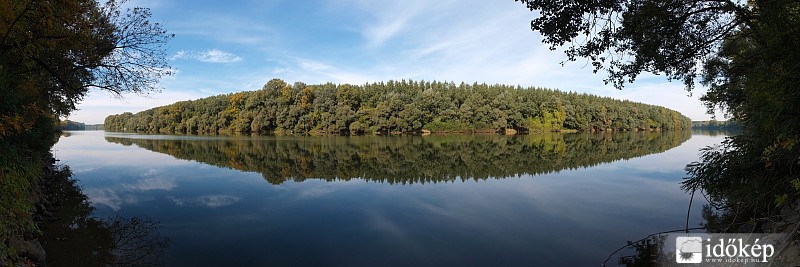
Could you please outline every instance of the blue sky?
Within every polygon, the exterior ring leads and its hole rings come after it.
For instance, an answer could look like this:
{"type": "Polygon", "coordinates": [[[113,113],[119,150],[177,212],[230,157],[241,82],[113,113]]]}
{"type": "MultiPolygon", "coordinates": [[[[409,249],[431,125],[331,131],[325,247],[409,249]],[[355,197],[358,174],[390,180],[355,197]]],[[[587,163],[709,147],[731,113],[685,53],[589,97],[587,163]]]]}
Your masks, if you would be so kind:
{"type": "Polygon", "coordinates": [[[541,43],[541,36],[528,27],[534,15],[521,4],[510,0],[441,0],[437,1],[421,0],[388,1],[382,0],[293,1],[214,1],[138,0],[128,4],[152,9],[154,21],[164,22],[168,31],[176,35],[169,45],[169,61],[178,74],[162,80],[163,92],[146,95],[126,94],[123,99],[113,98],[109,93],[95,90],[88,95],[69,119],[92,124],[101,123],[107,115],[129,111],[136,112],[178,101],[196,99],[219,94],[260,89],[269,79],[280,78],[291,83],[298,81],[313,84],[326,82],[360,84],[367,82],[405,79],[496,83],[554,88],[564,91],[575,91],[659,105],[674,109],[697,121],[710,119],[698,98],[704,91],[698,87],[690,97],[679,82],[670,83],[663,77],[645,74],[621,91],[603,84],[604,73],[593,74],[587,62],[581,60],[561,65],[565,57],[562,51],[551,51],[541,43]]]}

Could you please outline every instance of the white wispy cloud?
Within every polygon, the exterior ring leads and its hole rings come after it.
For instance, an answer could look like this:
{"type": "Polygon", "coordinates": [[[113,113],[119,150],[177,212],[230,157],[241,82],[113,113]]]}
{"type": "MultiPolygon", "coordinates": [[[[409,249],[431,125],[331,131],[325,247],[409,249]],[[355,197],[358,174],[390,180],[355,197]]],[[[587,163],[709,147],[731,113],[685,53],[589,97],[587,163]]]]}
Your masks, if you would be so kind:
{"type": "Polygon", "coordinates": [[[182,72],[163,81],[164,94],[154,94],[148,99],[135,98],[121,104],[112,104],[93,96],[87,97],[74,118],[80,120],[94,113],[106,113],[85,120],[99,122],[108,114],[126,111],[138,111],[159,105],[218,94],[258,89],[271,78],[281,78],[289,82],[301,81],[310,84],[329,82],[359,84],[378,81],[406,79],[497,83],[551,88],[567,91],[582,92],[661,105],[677,110],[695,119],[708,119],[698,98],[702,89],[688,98],[680,83],[667,83],[664,78],[642,79],[620,91],[604,84],[605,72],[594,74],[585,61],[569,62],[562,67],[565,56],[561,51],[551,51],[541,43],[541,35],[530,30],[530,21],[535,15],[520,4],[512,1],[446,0],[439,1],[417,0],[398,1],[358,0],[343,0],[310,5],[293,2],[246,3],[239,6],[196,6],[177,0],[163,5],[160,10],[172,12],[168,18],[170,31],[177,34],[173,46],[182,50],[172,51],[173,64],[182,72]],[[217,64],[195,64],[191,61],[226,64],[223,69],[217,64]]]}
{"type": "Polygon", "coordinates": [[[362,70],[350,70],[349,68],[333,63],[329,63],[303,58],[295,58],[295,68],[282,70],[281,74],[290,79],[288,80],[302,81],[308,83],[316,83],[331,82],[342,83],[361,84],[370,81],[377,80],[369,73],[362,70]]]}
{"type": "Polygon", "coordinates": [[[119,211],[124,205],[134,205],[143,202],[153,200],[153,197],[139,194],[134,194],[128,191],[108,187],[106,188],[91,188],[83,191],[89,198],[91,203],[95,206],[105,206],[115,211],[119,211]]]}
{"type": "Polygon", "coordinates": [[[514,84],[552,88],[567,91],[583,92],[659,105],[674,109],[694,119],[708,118],[697,96],[702,94],[701,89],[689,98],[681,83],[668,83],[662,78],[646,74],[642,77],[656,77],[655,81],[641,81],[626,86],[625,90],[618,90],[602,83],[606,74],[602,71],[596,74],[592,72],[592,68],[583,60],[561,64],[566,58],[562,51],[550,51],[541,41],[542,37],[527,26],[534,15],[518,3],[501,4],[475,1],[463,1],[456,5],[418,1],[402,2],[408,7],[402,7],[391,4],[371,4],[358,0],[347,6],[361,8],[360,12],[365,12],[375,17],[361,21],[364,25],[360,30],[366,38],[365,46],[369,49],[378,44],[398,43],[402,46],[386,48],[375,57],[375,64],[365,69],[358,69],[358,78],[366,78],[370,81],[407,78],[417,79],[514,84]]]}
{"type": "Polygon", "coordinates": [[[169,58],[170,60],[187,59],[195,60],[203,62],[214,63],[231,63],[243,61],[241,57],[235,54],[221,50],[217,49],[209,49],[202,51],[188,51],[182,50],[177,52],[169,58]]]}
{"type": "MultiPolygon", "coordinates": [[[[190,36],[202,38],[196,41],[203,42],[213,41],[226,45],[235,44],[249,46],[259,46],[270,45],[281,40],[280,36],[275,33],[275,29],[268,23],[264,23],[263,19],[267,10],[273,10],[270,6],[274,4],[267,1],[258,1],[263,7],[252,7],[255,9],[260,9],[265,13],[258,14],[261,16],[250,16],[245,14],[252,12],[252,10],[240,9],[233,13],[219,10],[197,10],[194,12],[183,12],[189,14],[176,14],[181,20],[169,22],[170,30],[178,36],[190,36]]],[[[182,4],[176,3],[177,9],[185,10],[188,9],[186,5],[196,5],[196,3],[191,2],[182,4]]],[[[245,5],[237,5],[241,8],[245,8],[245,5]]],[[[202,9],[202,5],[197,6],[202,9]]]]}
{"type": "MultiPolygon", "coordinates": [[[[196,87],[197,89],[191,91],[187,90],[174,90],[178,88],[172,86],[165,86],[167,89],[159,93],[152,93],[148,95],[125,94],[122,98],[117,98],[107,92],[95,90],[89,93],[79,107],[79,110],[73,112],[68,119],[79,121],[90,124],[103,123],[106,116],[114,114],[120,114],[124,112],[137,112],[156,107],[170,104],[179,101],[192,100],[211,95],[197,90],[205,87],[196,87]]],[[[175,83],[169,80],[168,84],[175,83]]],[[[193,81],[190,85],[196,85],[193,81]]],[[[211,84],[216,86],[216,83],[211,84]]]]}
{"type": "Polygon", "coordinates": [[[398,18],[388,23],[369,28],[366,34],[369,41],[369,45],[373,47],[378,46],[382,44],[400,31],[404,28],[407,21],[407,19],[403,18],[398,18]]]}
{"type": "MultiPolygon", "coordinates": [[[[359,15],[366,17],[358,27],[361,34],[366,40],[365,44],[367,48],[374,48],[379,47],[395,39],[406,39],[403,37],[416,32],[426,33],[430,23],[441,17],[441,13],[437,14],[436,12],[449,8],[454,12],[453,8],[457,6],[455,2],[451,0],[433,1],[419,0],[397,1],[387,1],[380,3],[375,3],[375,1],[361,0],[353,0],[349,1],[341,1],[346,5],[336,5],[335,8],[341,8],[354,9],[358,10],[359,15]]],[[[399,40],[401,43],[405,40],[399,40]]]]}
{"type": "Polygon", "coordinates": [[[298,64],[302,69],[312,71],[329,71],[333,69],[333,67],[329,65],[324,63],[306,59],[298,59],[298,64]]]}
{"type": "MultiPolygon", "coordinates": [[[[128,190],[137,191],[162,190],[168,191],[174,189],[177,185],[175,179],[170,177],[151,177],[138,180],[134,182],[124,183],[121,184],[121,187],[128,190]]],[[[142,176],[151,176],[159,174],[155,169],[151,169],[142,176]]]]}
{"type": "Polygon", "coordinates": [[[215,194],[213,195],[205,195],[193,198],[180,198],[172,196],[166,197],[171,201],[178,206],[203,206],[211,208],[217,208],[231,205],[237,203],[242,199],[240,197],[229,195],[223,195],[215,194]]]}

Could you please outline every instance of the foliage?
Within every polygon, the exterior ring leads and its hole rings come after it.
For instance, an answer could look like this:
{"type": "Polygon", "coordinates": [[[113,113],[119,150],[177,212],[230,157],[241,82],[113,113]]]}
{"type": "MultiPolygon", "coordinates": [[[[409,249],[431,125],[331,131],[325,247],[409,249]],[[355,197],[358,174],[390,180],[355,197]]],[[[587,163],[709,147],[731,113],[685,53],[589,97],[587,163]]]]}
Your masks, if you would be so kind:
{"type": "Polygon", "coordinates": [[[735,35],[726,39],[716,57],[706,63],[707,73],[703,80],[710,90],[703,98],[709,108],[722,107],[743,126],[742,135],[732,137],[720,147],[706,149],[702,155],[702,162],[689,165],[687,169],[693,177],[685,183],[685,188],[701,188],[707,192],[716,206],[745,218],[766,216],[777,213],[781,205],[789,199],[797,199],[799,191],[792,186],[792,181],[800,177],[800,148],[796,145],[800,140],[800,117],[798,112],[800,67],[797,63],[800,58],[800,4],[796,1],[755,2],[752,7],[759,15],[757,19],[738,29],[735,35]]]}
{"type": "Polygon", "coordinates": [[[86,126],[85,124],[81,122],[77,122],[68,120],[64,120],[59,123],[58,129],[63,131],[64,130],[86,130],[86,126]]]}
{"type": "Polygon", "coordinates": [[[159,25],[148,22],[149,10],[138,8],[123,11],[119,2],[111,1],[101,4],[93,0],[55,1],[33,0],[0,0],[0,192],[0,249],[0,262],[17,257],[6,241],[13,235],[19,236],[36,231],[31,218],[33,197],[32,193],[40,177],[46,174],[52,159],[48,149],[55,143],[58,118],[69,114],[90,88],[100,88],[114,93],[131,92],[146,92],[156,89],[156,81],[162,76],[171,73],[164,57],[164,44],[170,38],[159,25]]]}
{"type": "Polygon", "coordinates": [[[499,85],[414,81],[391,81],[361,85],[337,84],[307,85],[300,82],[290,85],[279,79],[272,79],[259,91],[222,95],[191,101],[185,101],[132,114],[128,113],[108,116],[104,124],[105,130],[132,132],[194,134],[283,133],[321,133],[346,134],[407,132],[412,133],[427,130],[435,132],[500,132],[508,128],[523,132],[545,132],[567,130],[594,131],[621,130],[678,130],[690,128],[690,120],[676,111],[656,106],[572,92],[568,93],[542,88],[527,88],[499,85]]]}
{"type": "Polygon", "coordinates": [[[703,130],[727,130],[731,131],[740,130],[741,126],[737,122],[733,121],[717,121],[713,119],[709,121],[692,121],[692,129],[703,130]]]}
{"type": "Polygon", "coordinates": [[[92,124],[88,125],[85,125],[84,131],[85,130],[103,130],[103,124],[92,124]]]}
{"type": "MultiPolygon", "coordinates": [[[[170,74],[164,52],[164,46],[169,37],[159,23],[151,23],[147,20],[150,14],[148,9],[136,8],[122,12],[119,2],[111,1],[101,5],[92,0],[66,1],[12,1],[4,0],[2,4],[3,9],[0,18],[0,30],[3,34],[0,44],[3,48],[0,58],[0,70],[5,78],[13,81],[15,91],[28,93],[22,99],[32,101],[35,106],[58,115],[66,115],[75,109],[75,105],[91,87],[101,88],[115,93],[128,92],[145,92],[155,89],[157,80],[162,76],[170,74]]],[[[20,109],[26,105],[12,105],[20,109]]]]}
{"type": "Polygon", "coordinates": [[[31,122],[31,128],[36,130],[24,135],[7,136],[0,139],[0,193],[0,233],[0,262],[17,257],[14,252],[13,248],[8,247],[6,241],[13,235],[21,235],[27,232],[36,232],[32,214],[34,210],[31,202],[32,192],[36,187],[37,179],[47,170],[47,166],[52,158],[49,153],[49,148],[55,143],[57,136],[54,130],[54,121],[52,117],[42,116],[31,122]]]}
{"type": "Polygon", "coordinates": [[[633,82],[641,72],[663,73],[669,78],[683,81],[689,90],[693,87],[699,71],[698,67],[715,49],[723,39],[731,34],[740,24],[754,17],[753,11],[746,6],[745,2],[725,0],[680,1],[676,0],[606,1],[580,0],[576,1],[556,0],[515,0],[523,3],[532,11],[537,12],[540,16],[531,21],[531,29],[540,32],[544,37],[543,42],[549,45],[554,50],[566,45],[565,53],[569,61],[585,58],[590,60],[596,72],[605,68],[609,75],[607,81],[621,89],[626,82],[633,82]]]}
{"type": "Polygon", "coordinates": [[[690,92],[697,81],[708,87],[708,92],[700,98],[711,111],[719,107],[742,126],[742,133],[730,138],[720,146],[704,149],[700,161],[687,165],[687,172],[692,176],[683,183],[686,190],[702,190],[709,196],[712,206],[729,212],[740,221],[776,214],[781,203],[798,198],[798,190],[793,188],[791,182],[800,177],[800,128],[799,95],[800,59],[800,2],[793,0],[759,1],[708,0],[694,1],[588,1],[520,0],[541,15],[531,22],[532,29],[541,32],[553,49],[567,44],[567,59],[588,58],[597,70],[607,68],[610,82],[620,89],[625,82],[631,82],[642,72],[652,72],[683,81],[690,92]]]}
{"type": "Polygon", "coordinates": [[[631,254],[616,258],[619,265],[623,265],[628,267],[641,266],[652,266],[675,261],[674,252],[669,255],[665,251],[665,242],[668,236],[666,235],[656,235],[634,242],[629,241],[628,248],[629,250],[633,250],[631,254]]]}
{"type": "Polygon", "coordinates": [[[244,171],[261,173],[269,183],[279,184],[287,180],[302,181],[306,179],[345,180],[358,179],[399,184],[494,179],[530,174],[544,174],[562,170],[593,166],[608,162],[662,152],[677,146],[690,138],[690,131],[668,131],[662,132],[586,133],[566,134],[554,133],[517,136],[487,135],[443,135],[380,137],[375,136],[283,137],[230,138],[218,139],[150,139],[115,137],[107,136],[106,141],[127,145],[135,145],[142,148],[176,157],[244,171]]]}

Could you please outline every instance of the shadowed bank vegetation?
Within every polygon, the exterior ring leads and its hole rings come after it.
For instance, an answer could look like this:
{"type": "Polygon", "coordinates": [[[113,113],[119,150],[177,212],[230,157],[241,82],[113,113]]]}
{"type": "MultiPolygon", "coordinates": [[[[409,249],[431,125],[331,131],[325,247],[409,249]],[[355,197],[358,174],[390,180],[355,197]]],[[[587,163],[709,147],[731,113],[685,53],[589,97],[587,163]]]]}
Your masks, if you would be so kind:
{"type": "Polygon", "coordinates": [[[690,138],[691,133],[687,131],[670,131],[666,132],[637,132],[590,134],[550,134],[515,136],[486,135],[408,136],[385,137],[369,136],[343,137],[339,136],[323,137],[271,137],[231,139],[150,139],[146,136],[120,137],[106,137],[107,141],[128,146],[135,145],[145,149],[174,156],[179,159],[192,160],[221,167],[261,173],[271,184],[279,184],[287,180],[302,181],[306,179],[347,180],[358,178],[372,181],[405,184],[412,183],[464,181],[511,177],[524,174],[541,174],[592,166],[607,162],[638,157],[661,152],[677,146],[690,138]]]}
{"type": "MultiPolygon", "coordinates": [[[[699,161],[688,164],[686,170],[689,176],[681,186],[687,191],[703,193],[709,204],[703,207],[704,227],[710,232],[786,232],[790,239],[781,246],[793,253],[797,253],[800,203],[800,98],[800,0],[743,1],[721,0],[671,1],[517,0],[538,15],[530,23],[531,29],[542,34],[544,42],[554,49],[563,48],[568,60],[588,59],[597,71],[604,69],[608,72],[608,82],[621,89],[625,83],[633,82],[642,72],[662,74],[673,80],[682,80],[690,93],[698,82],[708,89],[701,97],[710,114],[719,108],[741,128],[741,132],[728,138],[721,145],[702,149],[699,161]]],[[[655,264],[655,258],[650,256],[654,242],[647,241],[637,247],[639,260],[620,262],[630,266],[655,264]]],[[[698,128],[729,128],[729,123],[697,123],[698,128]]],[[[787,263],[776,263],[770,260],[770,265],[798,266],[796,257],[787,263]]]]}
{"type": "Polygon", "coordinates": [[[36,194],[37,183],[52,172],[53,159],[48,151],[58,138],[56,127],[59,119],[70,114],[91,88],[97,88],[115,93],[130,92],[147,92],[157,88],[159,78],[170,73],[164,54],[164,45],[170,37],[158,23],[149,23],[150,11],[142,8],[124,9],[115,1],[96,2],[92,0],[48,1],[37,0],[21,1],[0,0],[0,89],[0,193],[0,266],[12,265],[17,266],[41,260],[22,253],[24,247],[40,247],[35,239],[40,233],[33,221],[34,205],[42,197],[36,194]]]}
{"type": "MultiPolygon", "coordinates": [[[[47,253],[46,258],[46,265],[54,266],[164,266],[164,255],[171,242],[169,238],[159,232],[160,223],[149,218],[131,217],[112,217],[103,219],[92,216],[94,210],[86,195],[82,192],[68,167],[54,169],[54,173],[42,187],[45,197],[43,212],[38,213],[39,228],[45,233],[41,239],[42,246],[47,253]]],[[[45,264],[37,263],[37,267],[45,264]]]]}
{"type": "Polygon", "coordinates": [[[583,131],[679,130],[691,128],[691,120],[676,111],[657,106],[584,94],[568,93],[542,88],[524,88],[517,86],[415,81],[391,81],[361,85],[337,84],[306,85],[300,82],[290,85],[279,79],[272,79],[261,90],[216,96],[190,101],[185,101],[136,113],[126,113],[107,117],[104,124],[106,130],[124,132],[195,134],[284,133],[319,133],[348,134],[410,132],[500,132],[511,130],[520,132],[583,131]]]}

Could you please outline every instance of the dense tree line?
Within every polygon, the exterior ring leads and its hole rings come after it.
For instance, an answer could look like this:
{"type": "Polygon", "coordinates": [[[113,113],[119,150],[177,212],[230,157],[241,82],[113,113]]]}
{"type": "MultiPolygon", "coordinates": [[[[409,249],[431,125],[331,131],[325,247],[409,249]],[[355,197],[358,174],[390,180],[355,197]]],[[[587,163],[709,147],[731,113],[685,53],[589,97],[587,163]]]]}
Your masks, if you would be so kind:
{"type": "Polygon", "coordinates": [[[185,101],[132,114],[126,113],[107,117],[104,124],[106,131],[193,134],[282,133],[316,133],[352,134],[432,131],[437,132],[495,132],[510,129],[523,132],[544,132],[570,130],[586,131],[631,130],[678,130],[690,128],[690,120],[678,112],[657,106],[578,93],[568,93],[542,88],[524,88],[516,86],[417,81],[391,81],[361,85],[337,84],[306,85],[300,82],[290,85],[279,79],[272,79],[261,90],[216,96],[190,101],[185,101]]]}
{"type": "Polygon", "coordinates": [[[510,177],[526,174],[542,174],[597,165],[608,162],[662,152],[677,146],[691,137],[690,131],[664,131],[660,132],[650,132],[543,134],[515,136],[491,135],[446,135],[382,137],[370,136],[288,137],[274,137],[203,139],[146,139],[106,136],[107,141],[124,145],[134,145],[149,150],[170,155],[180,159],[192,160],[221,167],[261,173],[266,180],[273,184],[278,184],[287,180],[302,181],[306,179],[344,180],[357,179],[400,184],[494,179],[510,177]]]}
{"type": "Polygon", "coordinates": [[[712,120],[708,121],[692,121],[692,129],[703,130],[741,130],[740,124],[734,121],[721,121],[712,120]]]}
{"type": "Polygon", "coordinates": [[[85,130],[103,130],[103,124],[91,124],[89,125],[85,125],[85,130]]]}
{"type": "Polygon", "coordinates": [[[64,121],[60,121],[58,125],[58,129],[64,131],[71,131],[92,130],[103,130],[103,125],[101,124],[85,124],[85,123],[68,120],[62,120],[64,121]]]}
{"type": "Polygon", "coordinates": [[[85,124],[81,122],[77,122],[69,120],[59,121],[59,130],[83,130],[87,129],[85,124]]]}

